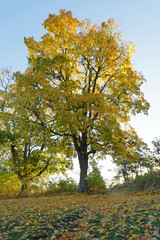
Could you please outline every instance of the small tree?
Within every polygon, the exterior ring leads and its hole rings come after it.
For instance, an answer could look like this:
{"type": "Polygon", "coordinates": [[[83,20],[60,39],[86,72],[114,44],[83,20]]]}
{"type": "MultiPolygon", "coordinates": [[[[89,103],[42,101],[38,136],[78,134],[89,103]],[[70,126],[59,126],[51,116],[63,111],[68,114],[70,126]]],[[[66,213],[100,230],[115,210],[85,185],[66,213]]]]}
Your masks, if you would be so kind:
{"type": "Polygon", "coordinates": [[[122,160],[120,166],[119,165],[118,175],[121,175],[121,173],[124,179],[124,182],[129,182],[130,176],[130,162],[126,161],[127,160],[122,160]]]}
{"type": "MultiPolygon", "coordinates": [[[[140,156],[141,154],[141,159],[140,157],[141,163],[141,167],[142,169],[146,169],[148,173],[152,174],[155,170],[159,168],[160,164],[160,156],[156,148],[156,146],[153,151],[151,150],[148,147],[146,148],[141,149],[140,156]]],[[[157,144],[156,141],[155,144],[155,145],[157,144]]],[[[154,140],[152,143],[154,144],[153,142],[154,142],[154,140]]]]}
{"type": "Polygon", "coordinates": [[[2,71],[0,98],[0,155],[1,161],[5,166],[16,174],[21,184],[21,192],[27,190],[29,184],[34,180],[39,177],[46,171],[53,173],[61,171],[64,172],[67,167],[71,167],[70,161],[63,161],[65,159],[58,155],[59,150],[53,140],[47,137],[46,133],[46,129],[42,126],[33,122],[29,121],[30,116],[28,114],[24,113],[20,115],[15,109],[19,106],[14,92],[9,91],[14,85],[13,83],[15,78],[11,78],[11,74],[8,69],[2,71]]]}

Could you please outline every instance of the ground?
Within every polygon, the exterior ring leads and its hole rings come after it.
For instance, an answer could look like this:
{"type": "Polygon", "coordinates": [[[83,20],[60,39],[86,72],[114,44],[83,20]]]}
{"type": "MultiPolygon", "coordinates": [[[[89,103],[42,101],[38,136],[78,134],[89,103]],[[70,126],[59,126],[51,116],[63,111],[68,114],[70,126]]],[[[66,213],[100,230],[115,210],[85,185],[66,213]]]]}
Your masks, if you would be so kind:
{"type": "Polygon", "coordinates": [[[30,198],[8,199],[0,200],[0,239],[5,240],[23,240],[49,239],[66,240],[64,239],[76,240],[95,239],[93,240],[104,239],[125,239],[129,240],[136,239],[151,239],[156,240],[160,239],[160,194],[146,194],[140,193],[134,194],[116,193],[97,195],[74,194],[68,195],[61,195],[49,197],[30,198]]]}

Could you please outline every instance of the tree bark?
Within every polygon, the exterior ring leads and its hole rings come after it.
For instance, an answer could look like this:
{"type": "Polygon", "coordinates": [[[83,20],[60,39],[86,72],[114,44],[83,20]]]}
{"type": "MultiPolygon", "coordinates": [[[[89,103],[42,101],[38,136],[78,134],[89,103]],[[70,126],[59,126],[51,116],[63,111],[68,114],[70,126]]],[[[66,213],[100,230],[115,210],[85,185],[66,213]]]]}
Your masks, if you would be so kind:
{"type": "Polygon", "coordinates": [[[28,187],[27,183],[22,183],[21,188],[21,194],[27,191],[28,187]]]}
{"type": "Polygon", "coordinates": [[[86,131],[82,133],[82,137],[80,141],[79,140],[76,136],[73,136],[74,145],[78,155],[79,164],[80,168],[80,174],[79,191],[80,193],[84,193],[86,190],[87,170],[88,172],[88,157],[89,155],[87,151],[87,131],[86,131]]]}
{"type": "Polygon", "coordinates": [[[19,178],[19,179],[21,183],[20,192],[19,193],[19,197],[22,197],[26,195],[27,193],[28,188],[28,184],[26,182],[22,181],[22,178],[19,178]]]}
{"type": "Polygon", "coordinates": [[[86,180],[87,176],[88,164],[88,155],[86,154],[80,153],[79,152],[78,157],[80,168],[80,177],[79,188],[79,192],[82,193],[86,191],[86,180]]]}

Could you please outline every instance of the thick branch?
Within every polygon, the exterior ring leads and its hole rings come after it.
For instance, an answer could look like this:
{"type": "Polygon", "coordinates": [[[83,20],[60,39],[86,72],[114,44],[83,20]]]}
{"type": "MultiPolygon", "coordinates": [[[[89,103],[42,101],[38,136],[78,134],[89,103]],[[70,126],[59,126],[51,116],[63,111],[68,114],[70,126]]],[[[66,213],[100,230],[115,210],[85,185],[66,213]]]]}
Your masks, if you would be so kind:
{"type": "Polygon", "coordinates": [[[97,150],[92,149],[86,154],[89,156],[91,154],[95,155],[96,151],[97,150]]]}
{"type": "Polygon", "coordinates": [[[98,77],[99,77],[99,73],[101,69],[101,67],[99,66],[97,71],[96,74],[95,78],[93,84],[94,82],[93,89],[93,94],[95,91],[96,85],[98,77]]]}
{"type": "Polygon", "coordinates": [[[53,133],[58,136],[62,136],[60,137],[66,136],[73,137],[73,134],[68,134],[70,133],[66,134],[68,133],[63,133],[63,134],[55,132],[54,130],[50,130],[51,132],[52,133],[53,133]]]}
{"type": "Polygon", "coordinates": [[[77,152],[78,154],[80,150],[80,146],[78,144],[78,139],[75,135],[71,136],[73,137],[73,140],[75,148],[77,152]]]}
{"type": "Polygon", "coordinates": [[[35,176],[39,177],[45,170],[47,170],[48,167],[50,162],[50,158],[49,158],[46,163],[46,164],[43,169],[39,170],[41,171],[35,176]]]}
{"type": "Polygon", "coordinates": [[[12,156],[14,161],[16,161],[16,154],[15,145],[13,144],[11,144],[11,150],[12,156]]]}
{"type": "Polygon", "coordinates": [[[25,143],[24,150],[23,158],[24,160],[27,156],[27,153],[28,143],[25,143]]]}

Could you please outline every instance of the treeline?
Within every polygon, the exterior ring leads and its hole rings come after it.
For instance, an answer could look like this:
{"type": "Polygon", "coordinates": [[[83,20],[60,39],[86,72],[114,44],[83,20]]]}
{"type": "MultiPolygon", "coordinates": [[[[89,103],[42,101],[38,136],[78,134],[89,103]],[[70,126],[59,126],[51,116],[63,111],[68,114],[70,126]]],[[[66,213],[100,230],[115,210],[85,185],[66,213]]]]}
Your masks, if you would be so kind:
{"type": "Polygon", "coordinates": [[[117,170],[117,177],[116,175],[117,180],[121,177],[123,177],[124,182],[130,182],[134,180],[136,178],[145,174],[152,174],[155,172],[160,170],[160,138],[156,136],[155,140],[152,141],[153,146],[153,150],[151,150],[147,147],[136,150],[139,155],[139,159],[136,161],[132,162],[126,161],[128,160],[123,159],[120,163],[117,170]]]}
{"type": "Polygon", "coordinates": [[[131,191],[150,191],[154,192],[156,191],[160,191],[160,137],[156,137],[152,142],[153,146],[153,150],[149,149],[147,146],[144,148],[138,149],[137,151],[139,155],[139,159],[138,160],[134,162],[130,162],[123,159],[117,167],[116,174],[112,182],[111,187],[113,187],[113,189],[117,189],[121,190],[123,189],[131,191]]]}

